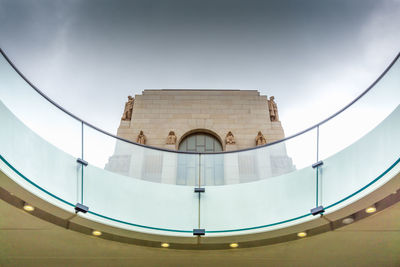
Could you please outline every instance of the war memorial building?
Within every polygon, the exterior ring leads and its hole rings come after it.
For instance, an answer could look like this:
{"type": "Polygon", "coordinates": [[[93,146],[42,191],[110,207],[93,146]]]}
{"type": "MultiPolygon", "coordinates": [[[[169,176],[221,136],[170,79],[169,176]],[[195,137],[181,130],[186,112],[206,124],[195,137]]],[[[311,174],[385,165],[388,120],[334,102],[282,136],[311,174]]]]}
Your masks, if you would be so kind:
{"type": "MultiPolygon", "coordinates": [[[[247,149],[252,147],[264,145],[284,138],[284,132],[279,118],[277,105],[273,97],[268,98],[255,90],[182,90],[164,89],[162,90],[144,90],[142,94],[128,97],[117,133],[119,137],[141,144],[164,149],[190,152],[209,153],[247,149]]],[[[106,169],[133,177],[144,177],[151,181],[178,184],[194,184],[197,171],[195,162],[195,155],[191,154],[162,153],[156,150],[143,150],[144,157],[138,156],[138,151],[132,151],[132,147],[119,140],[116,145],[114,154],[109,160],[106,169]],[[162,168],[171,168],[170,177],[161,177],[162,168]]],[[[250,150],[239,155],[235,153],[217,154],[203,163],[204,183],[211,185],[226,184],[256,180],[259,172],[269,172],[273,176],[291,171],[294,167],[291,161],[287,156],[285,145],[281,144],[262,150],[250,150]],[[265,153],[264,162],[257,162],[255,153],[265,153]],[[229,170],[230,163],[226,161],[237,161],[237,164],[231,164],[240,170],[229,170]]],[[[135,148],[140,151],[140,146],[135,148]]]]}

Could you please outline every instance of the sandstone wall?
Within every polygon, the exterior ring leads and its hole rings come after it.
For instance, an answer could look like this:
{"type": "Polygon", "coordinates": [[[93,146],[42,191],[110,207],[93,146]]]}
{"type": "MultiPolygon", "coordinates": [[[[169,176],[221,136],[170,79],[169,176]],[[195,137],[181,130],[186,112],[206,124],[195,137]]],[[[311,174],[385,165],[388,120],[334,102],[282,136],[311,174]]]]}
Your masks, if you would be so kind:
{"type": "Polygon", "coordinates": [[[136,95],[132,113],[132,121],[121,121],[117,135],[135,142],[140,130],[146,135],[146,145],[173,149],[177,149],[182,136],[193,130],[202,129],[210,131],[219,136],[220,140],[224,140],[227,133],[231,130],[235,138],[236,144],[226,146],[223,141],[224,150],[230,150],[246,148],[255,146],[255,138],[258,131],[262,131],[268,143],[284,138],[284,133],[280,122],[271,122],[268,107],[267,96],[261,96],[257,90],[144,90],[142,95],[136,95]],[[174,131],[178,140],[176,145],[167,145],[166,141],[169,131],[174,131]]]}

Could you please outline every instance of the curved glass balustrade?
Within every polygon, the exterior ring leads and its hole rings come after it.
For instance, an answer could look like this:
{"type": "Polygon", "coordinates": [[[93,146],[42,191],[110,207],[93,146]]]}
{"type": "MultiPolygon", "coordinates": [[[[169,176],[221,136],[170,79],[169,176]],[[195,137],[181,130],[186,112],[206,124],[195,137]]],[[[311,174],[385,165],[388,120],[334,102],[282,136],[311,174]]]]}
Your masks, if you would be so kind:
{"type": "Polygon", "coordinates": [[[78,202],[90,206],[90,213],[85,215],[95,220],[139,231],[162,231],[177,235],[191,235],[194,228],[205,228],[208,234],[234,233],[247,230],[265,230],[287,224],[312,219],[309,209],[321,205],[329,212],[347,203],[351,197],[363,196],[384,182],[380,180],[387,171],[395,167],[400,158],[400,65],[398,58],[387,72],[368,92],[338,115],[295,136],[273,144],[241,151],[195,154],[147,147],[114,137],[67,113],[55,106],[38,93],[18,74],[4,57],[0,57],[0,123],[2,127],[0,135],[1,166],[13,169],[22,180],[21,184],[46,199],[50,197],[72,207],[78,202]],[[193,187],[206,187],[206,193],[193,193],[193,187]],[[76,162],[77,158],[82,158],[90,164],[86,167],[76,162]],[[324,164],[316,169],[310,166],[321,159],[324,164]]]}

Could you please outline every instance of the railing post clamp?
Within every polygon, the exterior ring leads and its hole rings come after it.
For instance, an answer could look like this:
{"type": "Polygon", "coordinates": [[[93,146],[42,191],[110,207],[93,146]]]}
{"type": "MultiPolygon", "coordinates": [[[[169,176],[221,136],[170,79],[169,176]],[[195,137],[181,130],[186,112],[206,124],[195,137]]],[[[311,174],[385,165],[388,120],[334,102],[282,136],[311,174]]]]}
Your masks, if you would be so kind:
{"type": "Polygon", "coordinates": [[[313,164],[312,163],[312,168],[314,168],[314,169],[323,165],[323,161],[322,160],[317,162],[313,164]]]}
{"type": "Polygon", "coordinates": [[[323,212],[325,212],[324,208],[323,206],[320,206],[316,207],[310,210],[311,214],[315,216],[316,215],[321,214],[321,216],[323,212]]]}
{"type": "Polygon", "coordinates": [[[80,158],[78,158],[77,161],[77,163],[79,163],[83,165],[84,166],[88,166],[88,162],[80,158]]]}
{"type": "Polygon", "coordinates": [[[193,235],[196,236],[200,236],[205,235],[205,229],[193,229],[193,235]]]}
{"type": "Polygon", "coordinates": [[[194,188],[194,192],[197,193],[205,193],[205,188],[197,187],[198,188],[194,188]]]}
{"type": "Polygon", "coordinates": [[[75,206],[75,213],[81,212],[83,213],[87,213],[89,209],[90,208],[82,204],[78,203],[75,206]]]}

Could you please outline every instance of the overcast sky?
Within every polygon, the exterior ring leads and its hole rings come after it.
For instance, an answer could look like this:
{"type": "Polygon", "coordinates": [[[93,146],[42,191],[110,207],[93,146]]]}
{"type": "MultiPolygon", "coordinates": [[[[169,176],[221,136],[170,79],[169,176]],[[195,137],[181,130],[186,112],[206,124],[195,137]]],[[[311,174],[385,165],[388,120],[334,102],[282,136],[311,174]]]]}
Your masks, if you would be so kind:
{"type": "Polygon", "coordinates": [[[140,94],[143,89],[177,88],[184,89],[257,89],[264,95],[274,95],[279,108],[281,121],[287,134],[292,134],[324,118],[343,106],[360,93],[377,78],[400,50],[400,0],[286,1],[241,1],[233,0],[169,1],[165,0],[121,1],[90,0],[80,1],[0,0],[0,45],[23,73],[38,87],[57,102],[79,116],[115,134],[120,121],[127,95],[140,94]]]}

